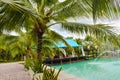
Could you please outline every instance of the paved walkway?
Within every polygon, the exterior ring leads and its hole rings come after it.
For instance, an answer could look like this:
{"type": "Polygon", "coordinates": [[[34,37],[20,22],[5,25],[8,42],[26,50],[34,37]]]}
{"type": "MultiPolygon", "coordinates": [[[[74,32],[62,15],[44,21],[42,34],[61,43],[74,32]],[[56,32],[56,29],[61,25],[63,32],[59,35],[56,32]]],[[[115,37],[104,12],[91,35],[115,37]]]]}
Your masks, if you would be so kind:
{"type": "Polygon", "coordinates": [[[29,76],[27,72],[25,72],[24,66],[22,64],[16,63],[2,63],[4,64],[0,64],[0,80],[32,80],[30,76],[29,76]]]}
{"type": "MultiPolygon", "coordinates": [[[[32,80],[30,76],[29,76],[27,72],[25,72],[24,66],[22,64],[16,63],[2,63],[4,64],[0,64],[0,80],[32,80]]],[[[82,79],[77,77],[69,74],[63,73],[65,72],[60,72],[59,79],[62,80],[84,80],[82,79]]]]}
{"type": "Polygon", "coordinates": [[[60,72],[59,77],[60,80],[83,80],[83,79],[70,74],[67,74],[63,72],[60,72]]]}

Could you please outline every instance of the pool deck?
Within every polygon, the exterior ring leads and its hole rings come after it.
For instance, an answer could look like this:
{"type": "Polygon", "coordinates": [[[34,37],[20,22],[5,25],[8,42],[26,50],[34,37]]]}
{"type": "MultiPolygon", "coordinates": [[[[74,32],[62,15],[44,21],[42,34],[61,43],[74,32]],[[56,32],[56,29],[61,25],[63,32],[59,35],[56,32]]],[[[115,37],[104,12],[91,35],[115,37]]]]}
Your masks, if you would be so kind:
{"type": "Polygon", "coordinates": [[[31,80],[33,79],[29,76],[31,75],[28,75],[28,74],[25,70],[23,65],[16,62],[14,63],[1,63],[0,66],[0,80],[31,80]]]}
{"type": "MultiPolygon", "coordinates": [[[[4,63],[0,64],[0,80],[32,80],[32,79],[31,75],[28,75],[28,72],[25,71],[24,66],[25,65],[20,64],[17,62],[13,63],[4,63]]],[[[62,80],[84,80],[82,79],[70,74],[67,74],[61,71],[59,75],[59,79],[62,80]]]]}
{"type": "Polygon", "coordinates": [[[70,74],[67,74],[63,72],[60,72],[59,77],[60,80],[83,80],[83,79],[70,74]]]}

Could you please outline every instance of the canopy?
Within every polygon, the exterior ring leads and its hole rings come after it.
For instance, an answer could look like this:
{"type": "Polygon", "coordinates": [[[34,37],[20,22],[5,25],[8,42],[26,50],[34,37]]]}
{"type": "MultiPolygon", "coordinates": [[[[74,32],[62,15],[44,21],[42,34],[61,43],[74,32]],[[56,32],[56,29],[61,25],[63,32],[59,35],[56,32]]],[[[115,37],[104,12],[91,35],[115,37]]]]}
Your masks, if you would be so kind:
{"type": "MultiPolygon", "coordinates": [[[[75,41],[72,39],[65,39],[68,44],[72,47],[78,47],[79,46],[76,41],[75,41]]],[[[60,48],[65,48],[66,47],[65,43],[64,43],[60,41],[57,43],[57,46],[60,48]]],[[[33,46],[32,49],[37,49],[37,46],[33,46]]],[[[51,46],[54,48],[55,48],[55,46],[51,46]]]]}
{"type": "MultiPolygon", "coordinates": [[[[72,39],[65,39],[68,44],[72,47],[78,47],[79,46],[76,41],[75,41],[72,39]]],[[[58,41],[57,46],[61,48],[65,48],[66,46],[63,42],[59,42],[58,41]]]]}

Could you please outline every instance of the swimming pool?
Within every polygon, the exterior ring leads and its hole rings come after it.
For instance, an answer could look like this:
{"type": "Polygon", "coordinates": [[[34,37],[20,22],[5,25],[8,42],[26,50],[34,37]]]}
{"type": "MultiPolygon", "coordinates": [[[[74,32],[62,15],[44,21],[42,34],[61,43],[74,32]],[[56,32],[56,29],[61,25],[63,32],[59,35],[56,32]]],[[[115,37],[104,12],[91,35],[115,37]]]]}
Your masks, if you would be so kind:
{"type": "Polygon", "coordinates": [[[84,61],[69,63],[60,65],[52,66],[57,69],[59,69],[62,65],[62,70],[63,72],[77,76],[83,79],[84,80],[120,80],[120,58],[99,58],[101,59],[93,60],[84,61]]]}

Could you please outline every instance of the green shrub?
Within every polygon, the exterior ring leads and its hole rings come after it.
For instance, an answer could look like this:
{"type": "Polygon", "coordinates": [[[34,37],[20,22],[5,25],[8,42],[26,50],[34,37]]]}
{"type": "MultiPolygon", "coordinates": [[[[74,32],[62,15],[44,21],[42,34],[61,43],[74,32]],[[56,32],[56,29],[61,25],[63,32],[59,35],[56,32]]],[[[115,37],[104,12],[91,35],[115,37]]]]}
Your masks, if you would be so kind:
{"type": "Polygon", "coordinates": [[[49,68],[51,69],[46,69],[46,67],[43,73],[42,80],[58,80],[58,76],[62,68],[61,67],[57,73],[56,74],[55,69],[49,68]]]}
{"type": "Polygon", "coordinates": [[[41,60],[35,60],[31,63],[33,64],[30,66],[32,70],[33,70],[35,74],[38,73],[39,73],[43,72],[44,64],[43,65],[41,60]]]}
{"type": "Polygon", "coordinates": [[[43,71],[44,65],[43,65],[41,60],[32,59],[28,59],[25,61],[25,65],[24,65],[26,69],[30,70],[29,69],[31,68],[35,74],[38,73],[44,72],[43,71]]]}
{"type": "Polygon", "coordinates": [[[31,68],[32,69],[34,73],[33,78],[36,78],[32,80],[58,80],[58,76],[62,68],[59,69],[57,73],[55,70],[56,69],[51,68],[47,68],[47,66],[41,63],[43,62],[41,60],[27,59],[25,62],[25,68],[29,70],[31,68]],[[35,77],[34,75],[38,73],[43,73],[43,75],[41,76],[35,77]]]}
{"type": "Polygon", "coordinates": [[[48,70],[47,66],[46,66],[43,71],[43,75],[36,78],[34,79],[37,80],[58,80],[58,76],[62,68],[59,69],[57,73],[55,70],[56,69],[49,68],[48,70]]]}
{"type": "Polygon", "coordinates": [[[31,59],[26,59],[25,62],[24,67],[28,70],[29,70],[32,64],[33,60],[31,59]]]}

